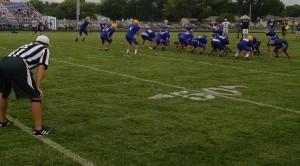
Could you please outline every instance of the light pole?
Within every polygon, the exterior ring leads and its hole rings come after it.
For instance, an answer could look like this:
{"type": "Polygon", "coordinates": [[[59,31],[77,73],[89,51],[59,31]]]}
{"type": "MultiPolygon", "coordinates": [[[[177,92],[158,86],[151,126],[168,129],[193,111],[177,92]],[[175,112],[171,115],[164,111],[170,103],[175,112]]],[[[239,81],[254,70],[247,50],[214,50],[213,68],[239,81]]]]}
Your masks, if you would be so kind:
{"type": "Polygon", "coordinates": [[[77,0],[76,3],[76,8],[77,6],[76,10],[77,8],[76,12],[76,16],[77,26],[77,30],[79,30],[79,23],[80,9],[80,0],[77,0]]]}
{"type": "MultiPolygon", "coordinates": [[[[250,20],[251,22],[252,9],[252,3],[250,1],[250,3],[249,6],[250,4],[249,9],[249,14],[250,20]]],[[[246,0],[244,0],[243,3],[246,3],[246,0]]]]}
{"type": "Polygon", "coordinates": [[[249,12],[250,22],[251,20],[252,8],[252,4],[250,2],[250,7],[249,12]]]}

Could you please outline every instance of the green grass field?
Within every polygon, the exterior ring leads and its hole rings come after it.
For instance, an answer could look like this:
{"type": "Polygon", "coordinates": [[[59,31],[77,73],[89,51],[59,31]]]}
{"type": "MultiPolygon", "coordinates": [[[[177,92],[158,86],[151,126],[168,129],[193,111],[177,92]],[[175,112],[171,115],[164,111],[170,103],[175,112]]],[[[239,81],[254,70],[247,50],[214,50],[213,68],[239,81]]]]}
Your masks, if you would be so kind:
{"type": "MultiPolygon", "coordinates": [[[[99,51],[100,40],[96,32],[91,33],[85,42],[74,42],[77,32],[45,32],[52,44],[49,65],[42,86],[43,93],[44,125],[51,129],[52,133],[45,137],[34,137],[31,133],[33,125],[29,100],[16,101],[14,94],[10,96],[8,115],[16,123],[12,126],[0,129],[0,166],[27,165],[71,165],[148,165],[152,166],[197,165],[250,165],[276,165],[295,166],[300,164],[300,66],[300,41],[294,41],[294,34],[288,34],[289,50],[293,60],[288,60],[285,55],[270,59],[266,51],[266,38],[263,33],[253,34],[263,40],[261,47],[262,55],[246,62],[241,56],[233,60],[233,52],[222,58],[215,53],[209,57],[205,55],[176,52],[174,45],[163,51],[159,48],[151,50],[147,47],[139,49],[139,55],[125,54],[127,45],[124,37],[125,33],[117,32],[113,35],[113,43],[109,51],[99,51]]],[[[28,32],[21,32],[14,34],[7,32],[0,32],[0,57],[4,56],[23,44],[32,41],[37,37],[28,32]]],[[[230,34],[230,48],[236,52],[236,34],[230,34]]],[[[176,41],[177,32],[171,32],[171,40],[176,41]]],[[[195,36],[203,33],[196,31],[195,36]]]]}

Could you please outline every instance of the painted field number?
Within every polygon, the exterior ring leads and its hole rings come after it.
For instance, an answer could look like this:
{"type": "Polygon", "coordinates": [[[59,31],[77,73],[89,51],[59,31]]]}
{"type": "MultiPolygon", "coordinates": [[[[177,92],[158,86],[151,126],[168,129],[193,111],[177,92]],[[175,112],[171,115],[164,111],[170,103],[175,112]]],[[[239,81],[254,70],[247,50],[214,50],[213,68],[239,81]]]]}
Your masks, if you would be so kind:
{"type": "Polygon", "coordinates": [[[228,96],[240,96],[241,94],[242,93],[235,89],[240,88],[247,88],[244,86],[220,86],[216,88],[202,88],[201,91],[197,92],[182,91],[174,92],[167,94],[158,94],[148,98],[157,100],[162,99],[177,97],[181,97],[190,99],[191,100],[203,101],[208,100],[215,99],[216,96],[221,96],[219,95],[228,96]]]}

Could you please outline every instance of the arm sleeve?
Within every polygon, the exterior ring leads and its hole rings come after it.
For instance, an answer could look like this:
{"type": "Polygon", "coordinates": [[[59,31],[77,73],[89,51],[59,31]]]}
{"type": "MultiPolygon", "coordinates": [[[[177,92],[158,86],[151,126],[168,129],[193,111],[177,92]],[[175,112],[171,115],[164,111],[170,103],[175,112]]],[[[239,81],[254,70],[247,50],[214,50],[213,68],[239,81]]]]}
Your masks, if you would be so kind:
{"type": "Polygon", "coordinates": [[[50,54],[49,49],[45,48],[43,53],[42,54],[41,59],[40,57],[39,65],[41,65],[41,64],[45,66],[45,69],[49,68],[48,67],[48,63],[50,54]]]}

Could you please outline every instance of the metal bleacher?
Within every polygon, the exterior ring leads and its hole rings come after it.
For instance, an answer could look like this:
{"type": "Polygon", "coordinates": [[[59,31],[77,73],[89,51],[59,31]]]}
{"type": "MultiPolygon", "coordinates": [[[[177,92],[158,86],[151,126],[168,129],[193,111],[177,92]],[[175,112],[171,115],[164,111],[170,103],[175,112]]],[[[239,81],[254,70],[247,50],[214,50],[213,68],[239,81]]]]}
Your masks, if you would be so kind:
{"type": "Polygon", "coordinates": [[[0,21],[0,29],[5,29],[18,28],[26,26],[30,26],[31,24],[32,19],[37,18],[41,18],[41,14],[29,3],[23,3],[9,2],[11,3],[3,4],[0,3],[0,10],[1,14],[0,21]],[[34,13],[34,16],[30,16],[24,17],[19,14],[16,13],[19,9],[26,10],[32,13],[34,13]],[[22,19],[18,18],[21,17],[22,17],[22,19]]]}
{"type": "Polygon", "coordinates": [[[5,5],[1,4],[0,5],[0,12],[2,13],[0,21],[1,24],[6,24],[17,25],[18,23],[18,22],[11,12],[7,9],[5,5]]]}

